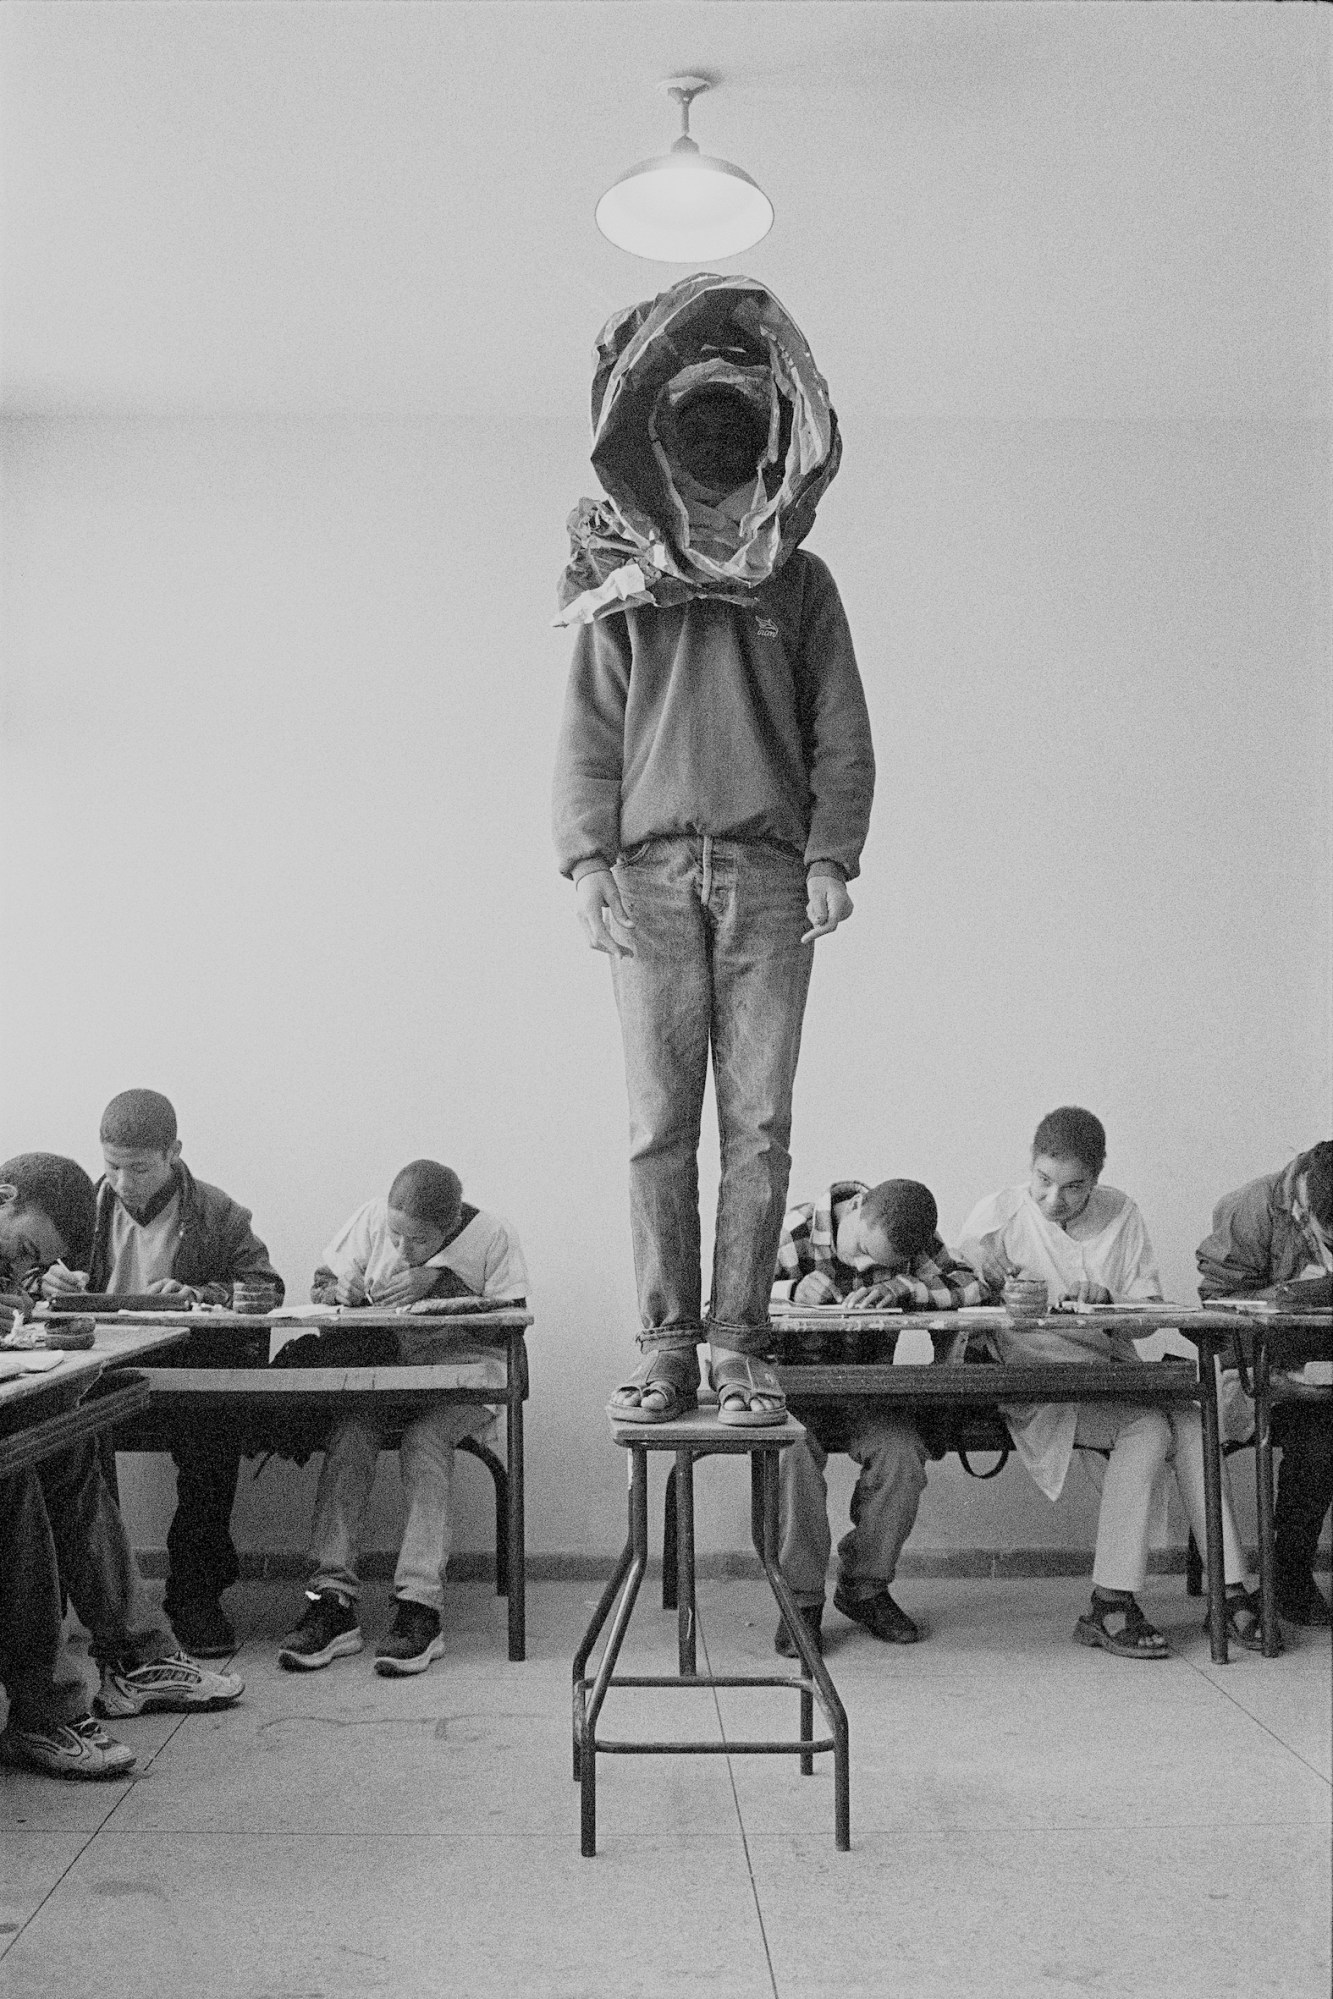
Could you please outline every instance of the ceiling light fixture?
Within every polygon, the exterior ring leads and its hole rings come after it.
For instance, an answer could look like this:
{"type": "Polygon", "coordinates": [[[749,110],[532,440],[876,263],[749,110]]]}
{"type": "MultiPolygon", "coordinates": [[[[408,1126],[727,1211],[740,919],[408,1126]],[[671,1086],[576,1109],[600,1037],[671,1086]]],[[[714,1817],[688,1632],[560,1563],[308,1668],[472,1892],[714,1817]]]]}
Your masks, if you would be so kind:
{"type": "Polygon", "coordinates": [[[692,100],[710,87],[708,79],[692,75],[669,78],[661,87],[681,108],[681,133],[668,153],[642,161],[627,172],[601,197],[596,210],[596,225],[613,244],[641,257],[664,262],[694,263],[726,257],[748,249],[768,233],[775,216],[770,200],[746,172],[726,160],[702,155],[688,128],[692,100]]]}

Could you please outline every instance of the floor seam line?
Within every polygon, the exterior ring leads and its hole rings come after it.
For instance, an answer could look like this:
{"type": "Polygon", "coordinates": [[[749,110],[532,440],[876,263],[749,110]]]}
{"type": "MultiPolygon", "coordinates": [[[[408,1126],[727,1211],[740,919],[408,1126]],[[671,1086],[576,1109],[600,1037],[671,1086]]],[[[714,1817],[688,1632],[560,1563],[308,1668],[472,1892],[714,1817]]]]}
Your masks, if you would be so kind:
{"type": "MultiPolygon", "coordinates": [[[[762,1910],[737,1788],[733,1756],[728,1748],[724,1760],[732,1793],[752,1897],[764,1952],[773,1999],[781,1999],[762,1910]]],[[[696,1631],[704,1654],[705,1666],[710,1675],[713,1671],[703,1626],[696,1603],[695,1610],[696,1631]]],[[[726,1728],[721,1709],[718,1687],[713,1687],[712,1694],[722,1743],[727,1744],[726,1728]]]]}
{"type": "Polygon", "coordinates": [[[1278,1746],[1288,1753],[1327,1788],[1333,1789],[1333,1782],[1298,1750],[1288,1743],[1270,1726],[1250,1711],[1220,1682],[1191,1661],[1185,1661],[1197,1678],[1213,1689],[1224,1698],[1240,1713],[1257,1726],[1278,1746]]]}

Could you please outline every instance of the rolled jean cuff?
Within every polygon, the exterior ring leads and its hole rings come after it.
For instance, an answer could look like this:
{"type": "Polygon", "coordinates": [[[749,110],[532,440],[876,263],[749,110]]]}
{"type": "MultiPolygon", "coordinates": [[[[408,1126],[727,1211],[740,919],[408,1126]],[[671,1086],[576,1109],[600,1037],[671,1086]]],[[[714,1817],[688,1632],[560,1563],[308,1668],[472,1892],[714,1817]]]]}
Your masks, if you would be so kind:
{"type": "Polygon", "coordinates": [[[710,1319],[703,1332],[710,1344],[755,1357],[766,1357],[773,1344],[774,1335],[771,1325],[766,1321],[761,1325],[733,1325],[710,1319]]]}
{"type": "Polygon", "coordinates": [[[642,1353],[675,1351],[693,1353],[706,1336],[702,1327],[674,1325],[642,1328],[636,1336],[639,1347],[642,1353]]]}

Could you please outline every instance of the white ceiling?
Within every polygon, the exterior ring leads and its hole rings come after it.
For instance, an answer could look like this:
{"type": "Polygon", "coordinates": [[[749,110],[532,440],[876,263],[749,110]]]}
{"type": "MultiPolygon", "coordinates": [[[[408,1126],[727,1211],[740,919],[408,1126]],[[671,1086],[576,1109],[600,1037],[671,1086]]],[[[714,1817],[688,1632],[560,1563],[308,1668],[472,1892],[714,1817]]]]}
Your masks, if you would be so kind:
{"type": "Polygon", "coordinates": [[[775,201],[771,238],[735,264],[768,282],[800,320],[834,386],[853,367],[896,416],[1311,416],[1327,406],[1329,8],[1148,4],[846,4],[780,0],[398,4],[398,0],[126,0],[9,1],[0,8],[5,114],[4,406],[9,412],[535,412],[587,379],[590,342],[607,313],[681,275],[613,250],[591,221],[597,196],[622,168],[668,142],[673,119],[656,81],[678,69],[716,74],[720,86],[695,107],[696,136],[756,175],[775,201]]]}

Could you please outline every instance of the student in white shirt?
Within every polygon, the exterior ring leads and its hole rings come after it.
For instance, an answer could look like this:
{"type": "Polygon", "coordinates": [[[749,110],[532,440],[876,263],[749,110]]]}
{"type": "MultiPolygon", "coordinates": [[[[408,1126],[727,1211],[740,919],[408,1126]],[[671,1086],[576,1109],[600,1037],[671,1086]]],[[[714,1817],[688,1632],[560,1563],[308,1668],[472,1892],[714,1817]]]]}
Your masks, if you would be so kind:
{"type": "MultiPolygon", "coordinates": [[[[465,1203],[457,1174],[433,1160],[415,1160],[397,1174],[387,1198],[364,1204],[327,1246],[312,1285],[312,1302],[405,1311],[434,1297],[471,1296],[522,1304],[528,1278],[517,1236],[505,1221],[465,1203]]],[[[413,1419],[403,1431],[398,1457],[408,1517],[394,1577],[395,1614],[391,1630],[376,1648],[375,1672],[395,1676],[423,1672],[444,1650],[440,1616],[451,1535],[451,1493],[456,1445],[464,1438],[488,1433],[496,1418],[487,1406],[444,1399],[413,1419]]],[[[278,1660],[290,1670],[314,1670],[363,1648],[357,1612],[360,1536],[384,1433],[373,1421],[357,1416],[341,1423],[328,1441],[312,1519],[311,1558],[314,1571],[301,1624],[283,1641],[278,1660]]],[[[447,1335],[407,1321],[397,1336],[399,1361],[419,1364],[461,1357],[447,1335]]]]}
{"type": "MultiPolygon", "coordinates": [[[[1091,1609],[1077,1621],[1076,1637],[1125,1658],[1156,1659],[1168,1656],[1167,1642],[1144,1616],[1135,1596],[1146,1580],[1154,1487],[1165,1463],[1171,1462],[1198,1546],[1206,1547],[1201,1423],[1197,1405],[1184,1403],[1164,1408],[1073,1401],[1003,1410],[1019,1456],[1038,1485],[1053,1501],[1060,1495],[1075,1448],[1101,1491],[1091,1609]]],[[[1155,1256],[1139,1210],[1127,1194],[1099,1183],[1105,1156],[1105,1130],[1087,1110],[1066,1106],[1047,1114],[1034,1135],[1029,1178],[980,1202],[965,1222],[959,1252],[986,1282],[1013,1296],[1016,1282],[1044,1282],[1051,1306],[1064,1299],[1101,1303],[1157,1300],[1162,1296],[1155,1256]]],[[[994,1335],[1002,1360],[1070,1362],[1138,1359],[1125,1332],[1085,1326],[1072,1317],[1063,1325],[1003,1326],[994,1335]]],[[[1250,1587],[1224,1466],[1222,1530],[1229,1636],[1250,1650],[1261,1647],[1258,1594],[1250,1587]]]]}

